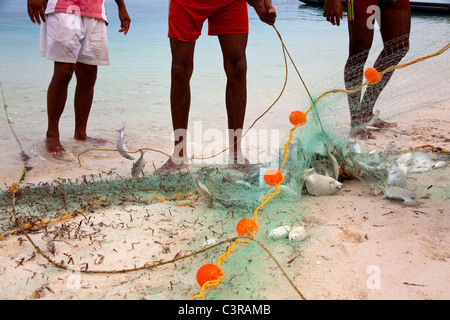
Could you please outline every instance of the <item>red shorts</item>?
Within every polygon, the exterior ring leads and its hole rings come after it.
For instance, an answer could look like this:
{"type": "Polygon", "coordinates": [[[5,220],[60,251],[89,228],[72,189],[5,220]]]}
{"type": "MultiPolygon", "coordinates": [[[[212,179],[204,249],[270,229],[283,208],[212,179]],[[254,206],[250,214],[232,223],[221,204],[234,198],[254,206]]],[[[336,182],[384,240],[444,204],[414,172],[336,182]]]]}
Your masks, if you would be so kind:
{"type": "Polygon", "coordinates": [[[199,37],[201,33],[204,21],[208,19],[208,35],[237,34],[248,33],[249,29],[247,3],[245,0],[171,0],[169,10],[169,38],[173,38],[187,42],[195,42],[199,37]]]}
{"type": "Polygon", "coordinates": [[[398,0],[395,4],[391,5],[386,3],[390,1],[374,0],[346,0],[348,16],[349,19],[357,20],[358,19],[364,19],[374,14],[374,10],[368,7],[375,5],[381,9],[389,7],[399,9],[399,10],[410,11],[410,0],[398,0]]]}

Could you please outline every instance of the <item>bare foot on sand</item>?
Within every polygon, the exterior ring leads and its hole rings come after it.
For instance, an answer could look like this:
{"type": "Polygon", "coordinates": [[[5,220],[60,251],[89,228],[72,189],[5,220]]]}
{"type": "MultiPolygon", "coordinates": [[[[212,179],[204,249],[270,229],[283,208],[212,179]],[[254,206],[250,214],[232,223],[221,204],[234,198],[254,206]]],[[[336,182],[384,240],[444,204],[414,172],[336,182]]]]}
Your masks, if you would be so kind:
{"type": "Polygon", "coordinates": [[[392,128],[397,127],[397,123],[392,123],[379,119],[371,126],[378,128],[392,128]]]}
{"type": "Polygon", "coordinates": [[[172,158],[169,158],[166,163],[154,172],[154,175],[160,175],[169,174],[175,171],[180,170],[187,167],[189,165],[182,161],[177,161],[177,163],[174,162],[172,158]]]}
{"type": "Polygon", "coordinates": [[[228,159],[228,166],[234,169],[239,170],[249,175],[254,173],[258,169],[254,164],[250,164],[249,160],[242,155],[232,154],[231,153],[228,159]]]}
{"type": "Polygon", "coordinates": [[[78,141],[83,141],[91,144],[95,146],[99,146],[104,145],[109,141],[103,139],[97,138],[86,137],[82,138],[77,137],[73,138],[78,141]]]}
{"type": "Polygon", "coordinates": [[[45,141],[45,143],[46,149],[49,154],[53,156],[59,156],[63,155],[67,153],[66,151],[60,142],[61,141],[57,138],[47,138],[45,141]]]}
{"type": "Polygon", "coordinates": [[[369,129],[364,127],[352,127],[350,133],[350,135],[352,138],[364,140],[371,139],[375,139],[375,138],[369,129]]]}

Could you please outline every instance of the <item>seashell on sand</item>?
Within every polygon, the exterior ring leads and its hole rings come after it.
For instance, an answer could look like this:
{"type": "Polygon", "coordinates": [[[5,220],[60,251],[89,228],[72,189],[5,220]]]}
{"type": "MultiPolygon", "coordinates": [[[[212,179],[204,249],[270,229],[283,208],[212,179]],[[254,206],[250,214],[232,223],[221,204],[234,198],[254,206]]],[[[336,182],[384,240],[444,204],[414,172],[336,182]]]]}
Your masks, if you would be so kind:
{"type": "Polygon", "coordinates": [[[434,168],[437,168],[435,169],[445,167],[447,164],[447,162],[445,161],[439,161],[434,164],[434,168]]]}
{"type": "Polygon", "coordinates": [[[288,238],[289,236],[289,240],[303,241],[304,240],[307,238],[308,234],[306,229],[305,226],[299,226],[297,227],[293,227],[289,233],[288,238]]]}
{"type": "Polygon", "coordinates": [[[203,247],[207,247],[215,245],[217,243],[217,239],[213,238],[205,240],[204,244],[203,242],[203,247]]]}
{"type": "Polygon", "coordinates": [[[292,228],[291,226],[282,226],[274,229],[269,232],[269,237],[274,240],[287,239],[292,228]]]}

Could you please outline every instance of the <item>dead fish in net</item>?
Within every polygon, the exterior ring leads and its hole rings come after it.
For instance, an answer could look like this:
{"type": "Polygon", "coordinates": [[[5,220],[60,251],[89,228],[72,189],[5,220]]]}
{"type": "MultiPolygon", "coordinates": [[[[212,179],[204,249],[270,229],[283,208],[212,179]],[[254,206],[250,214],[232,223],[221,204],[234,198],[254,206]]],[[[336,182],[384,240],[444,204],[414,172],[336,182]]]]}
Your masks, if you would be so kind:
{"type": "Polygon", "coordinates": [[[327,149],[327,154],[332,164],[333,172],[334,176],[332,177],[337,180],[339,176],[340,171],[340,167],[335,156],[328,150],[327,149]]]}
{"type": "Polygon", "coordinates": [[[188,170],[191,175],[196,186],[197,191],[201,197],[209,203],[213,201],[215,197],[212,194],[206,186],[200,181],[199,180],[196,175],[189,170],[188,170]]]}
{"type": "Polygon", "coordinates": [[[259,204],[255,201],[246,199],[235,198],[237,199],[227,199],[219,198],[213,195],[214,199],[220,203],[226,208],[246,208],[259,204]]]}
{"type": "Polygon", "coordinates": [[[404,170],[403,170],[398,166],[393,163],[392,163],[390,167],[387,170],[387,185],[391,186],[395,186],[402,187],[406,186],[406,174],[404,170]]]}
{"type": "Polygon", "coordinates": [[[144,172],[143,171],[145,166],[144,155],[144,151],[140,150],[139,150],[141,154],[140,158],[134,163],[131,172],[131,174],[133,178],[136,178],[140,176],[144,176],[144,172]]]}
{"type": "Polygon", "coordinates": [[[447,166],[447,162],[445,161],[439,161],[435,163],[434,167],[435,169],[442,168],[446,166],[447,166]]]}
{"type": "Polygon", "coordinates": [[[389,199],[393,200],[402,201],[402,203],[408,206],[417,206],[422,204],[423,203],[416,200],[415,199],[416,195],[413,191],[407,190],[407,189],[395,186],[390,186],[383,189],[384,196],[383,194],[382,200],[383,199],[389,199]]]}
{"type": "Polygon", "coordinates": [[[307,169],[306,174],[305,181],[308,192],[312,195],[318,196],[327,195],[331,195],[335,193],[340,190],[343,186],[343,184],[334,179],[330,177],[318,174],[312,169],[307,169]]]}
{"type": "Polygon", "coordinates": [[[117,130],[119,133],[119,135],[117,143],[117,149],[120,154],[121,155],[127,159],[132,160],[134,160],[134,157],[133,157],[129,154],[124,142],[124,129],[125,127],[121,128],[123,129],[117,130]]]}
{"type": "Polygon", "coordinates": [[[429,157],[425,154],[421,152],[415,151],[417,152],[412,152],[412,158],[409,164],[409,172],[421,172],[430,170],[434,168],[434,166],[435,162],[429,157]]]}
{"type": "Polygon", "coordinates": [[[440,168],[446,165],[446,161],[436,161],[432,160],[429,156],[424,153],[417,151],[409,152],[404,154],[397,158],[396,163],[403,168],[404,168],[409,172],[422,172],[429,171],[435,169],[440,168]]]}

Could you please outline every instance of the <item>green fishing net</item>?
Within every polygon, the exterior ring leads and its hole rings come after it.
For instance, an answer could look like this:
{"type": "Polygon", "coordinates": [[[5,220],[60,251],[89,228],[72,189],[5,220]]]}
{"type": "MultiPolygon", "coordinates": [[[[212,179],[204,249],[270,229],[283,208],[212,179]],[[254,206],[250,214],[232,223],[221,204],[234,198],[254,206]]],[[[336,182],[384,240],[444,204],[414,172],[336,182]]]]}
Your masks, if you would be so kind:
{"type": "MultiPolygon", "coordinates": [[[[198,294],[202,288],[196,283],[196,273],[203,264],[214,264],[235,244],[220,266],[225,276],[219,285],[203,292],[206,299],[303,299],[297,273],[302,261],[302,252],[315,235],[308,225],[312,224],[306,197],[321,197],[328,202],[341,188],[346,179],[356,179],[375,196],[381,196],[389,186],[407,188],[405,167],[414,167],[413,161],[425,155],[423,165],[432,171],[440,161],[448,161],[448,154],[441,152],[430,153],[420,150],[393,149],[388,145],[375,150],[364,150],[357,140],[349,136],[350,124],[348,94],[345,89],[343,64],[328,72],[321,83],[308,84],[310,96],[301,88],[301,95],[286,102],[281,99],[279,103],[307,113],[307,122],[292,131],[293,125],[286,119],[279,144],[268,161],[256,164],[250,172],[225,164],[195,165],[168,174],[154,175],[148,167],[143,175],[135,177],[107,170],[80,177],[33,184],[20,183],[17,190],[7,185],[0,194],[0,232],[5,238],[11,233],[22,233],[21,226],[38,242],[50,238],[60,248],[52,258],[57,264],[82,277],[89,277],[88,271],[104,273],[105,281],[98,288],[114,287],[112,297],[159,299],[186,299],[198,294]],[[259,229],[254,238],[237,236],[236,225],[243,219],[252,219],[256,216],[259,229]],[[269,169],[278,170],[283,163],[283,182],[277,187],[267,185],[263,177],[269,169]],[[328,183],[328,187],[317,187],[318,182],[312,178],[320,178],[328,183]],[[119,255],[125,255],[127,262],[114,262],[119,255]],[[202,194],[205,190],[212,196],[208,201],[202,194]],[[74,247],[80,256],[70,253],[74,247]],[[268,194],[275,194],[265,203],[268,194]],[[296,227],[298,234],[289,233],[296,227]]],[[[448,41],[417,49],[413,45],[401,64],[417,61],[396,71],[374,105],[383,120],[393,120],[449,99],[448,41]]],[[[371,101],[372,84],[367,84],[356,93],[371,101]]],[[[409,132],[392,131],[399,140],[409,132]]],[[[399,39],[390,46],[402,47],[405,39],[399,39]]],[[[67,278],[73,273],[62,271],[67,278]]],[[[374,61],[369,57],[366,67],[374,61]]],[[[354,88],[366,82],[362,79],[354,88]]]]}

